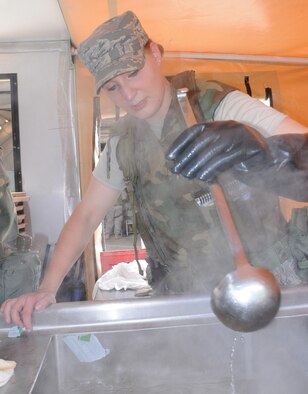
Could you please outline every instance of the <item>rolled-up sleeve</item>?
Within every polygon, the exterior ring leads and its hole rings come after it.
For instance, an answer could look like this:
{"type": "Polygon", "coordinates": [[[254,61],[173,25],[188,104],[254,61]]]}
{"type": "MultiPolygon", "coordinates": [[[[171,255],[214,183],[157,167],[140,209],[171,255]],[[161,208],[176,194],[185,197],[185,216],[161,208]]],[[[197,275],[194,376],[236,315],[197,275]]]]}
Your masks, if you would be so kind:
{"type": "Polygon", "coordinates": [[[234,120],[255,128],[257,130],[265,137],[268,137],[276,133],[274,132],[280,124],[287,116],[271,107],[269,107],[257,99],[253,98],[246,94],[237,90],[228,94],[219,105],[214,115],[214,120],[234,120]]]}

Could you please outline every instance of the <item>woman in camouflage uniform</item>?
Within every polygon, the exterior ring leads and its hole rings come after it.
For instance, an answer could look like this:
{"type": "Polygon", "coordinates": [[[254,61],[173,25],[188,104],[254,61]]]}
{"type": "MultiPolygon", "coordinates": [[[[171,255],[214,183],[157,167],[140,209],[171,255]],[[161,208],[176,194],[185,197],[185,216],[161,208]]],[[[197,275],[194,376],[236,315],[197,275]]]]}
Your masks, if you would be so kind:
{"type": "MultiPolygon", "coordinates": [[[[178,118],[176,96],[177,82],[166,79],[161,71],[161,48],[151,41],[134,14],[129,11],[102,24],[78,49],[79,56],[95,77],[97,92],[102,88],[109,98],[129,114],[116,125],[115,136],[111,138],[93,175],[88,191],[66,224],[61,234],[47,272],[38,291],[6,302],[0,307],[7,321],[32,330],[31,317],[32,311],[44,308],[55,300],[55,295],[63,279],[90,239],[94,231],[115,202],[125,186],[129,187],[138,228],[145,242],[149,254],[154,286],[164,292],[209,291],[215,280],[229,270],[233,263],[224,256],[229,256],[217,222],[215,207],[211,206],[204,216],[193,201],[193,193],[206,186],[206,181],[227,170],[235,170],[234,179],[253,173],[257,170],[270,177],[265,186],[271,187],[270,179],[283,176],[283,172],[291,171],[305,181],[308,173],[303,170],[304,153],[308,140],[299,136],[283,140],[283,144],[276,140],[267,140],[272,136],[288,133],[301,134],[307,132],[306,128],[286,116],[272,109],[268,109],[242,93],[219,84],[206,86],[204,92],[198,83],[198,101],[207,123],[188,131],[189,135],[198,136],[195,148],[187,144],[187,149],[178,157],[178,142],[168,151],[169,145],[186,129],[182,119],[178,118]],[[165,159],[166,152],[168,159],[175,160],[175,166],[170,169],[170,161],[165,159]],[[248,113],[254,113],[253,119],[246,118],[248,113]],[[199,157],[210,157],[211,161],[207,162],[199,157]],[[254,160],[258,166],[252,166],[250,160],[254,160]],[[188,178],[180,177],[176,173],[181,173],[188,178]],[[191,164],[189,157],[195,158],[191,164]],[[201,154],[194,157],[196,151],[201,154]]],[[[236,195],[233,204],[239,212],[243,210],[250,216],[250,207],[244,203],[251,190],[245,190],[236,195]]],[[[266,223],[267,211],[257,204],[252,208],[257,216],[259,208],[261,213],[260,228],[266,223]]],[[[306,191],[302,189],[296,194],[298,199],[307,199],[306,191]]],[[[285,222],[277,230],[285,236],[285,222]]],[[[275,208],[276,219],[282,218],[275,208]]],[[[279,244],[279,238],[274,230],[275,239],[279,244]]],[[[253,247],[250,253],[257,258],[253,247]]],[[[233,190],[231,186],[230,193],[232,201],[233,190]]],[[[282,191],[287,195],[290,188],[282,191]]],[[[259,246],[259,238],[254,245],[259,246]]],[[[282,256],[282,261],[289,256],[282,256]]]]}

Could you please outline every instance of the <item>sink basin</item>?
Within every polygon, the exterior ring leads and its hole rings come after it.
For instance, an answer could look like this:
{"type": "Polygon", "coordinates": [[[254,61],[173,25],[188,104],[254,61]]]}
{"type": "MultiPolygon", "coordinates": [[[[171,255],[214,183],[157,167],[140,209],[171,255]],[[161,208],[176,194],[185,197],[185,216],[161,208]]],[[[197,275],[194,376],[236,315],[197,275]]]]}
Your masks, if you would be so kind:
{"type": "Polygon", "coordinates": [[[282,292],[281,306],[275,319],[263,329],[250,333],[235,332],[221,324],[211,310],[209,297],[166,297],[147,299],[132,299],[98,302],[62,303],[53,305],[43,311],[34,314],[34,331],[15,339],[8,338],[8,325],[0,318],[0,353],[2,358],[17,361],[14,377],[1,390],[1,394],[97,394],[262,394],[302,394],[307,392],[308,380],[308,286],[282,292]],[[86,362],[71,344],[79,345],[82,340],[82,355],[87,355],[86,362]],[[95,353],[100,349],[107,351],[96,357],[95,353]]]}
{"type": "Polygon", "coordinates": [[[254,385],[252,362],[248,358],[248,354],[243,342],[239,338],[239,348],[235,350],[231,348],[236,346],[234,333],[223,330],[217,330],[217,325],[209,326],[196,326],[174,327],[126,331],[102,332],[93,334],[104,348],[110,350],[109,354],[99,360],[91,362],[81,362],[64,341],[67,335],[56,335],[52,337],[31,393],[36,394],[72,393],[145,394],[178,394],[182,393],[205,394],[217,394],[232,393],[232,385],[236,385],[236,393],[247,394],[251,392],[254,385]],[[235,356],[233,366],[231,357],[235,356]]]}
{"type": "Polygon", "coordinates": [[[233,332],[219,324],[201,324],[100,332],[92,333],[104,349],[109,349],[111,353],[95,362],[81,362],[65,342],[66,334],[52,336],[44,358],[32,389],[31,394],[103,393],[108,394],[223,394],[301,394],[307,391],[308,377],[308,347],[302,345],[303,338],[308,338],[307,316],[277,319],[265,329],[254,333],[242,334],[233,332]]]}

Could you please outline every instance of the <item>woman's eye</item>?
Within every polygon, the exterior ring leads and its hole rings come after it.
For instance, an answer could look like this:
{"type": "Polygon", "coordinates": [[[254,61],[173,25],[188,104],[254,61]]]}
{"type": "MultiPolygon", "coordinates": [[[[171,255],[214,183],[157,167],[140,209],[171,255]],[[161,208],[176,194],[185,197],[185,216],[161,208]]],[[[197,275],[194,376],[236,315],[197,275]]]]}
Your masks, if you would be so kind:
{"type": "Polygon", "coordinates": [[[128,78],[131,78],[136,76],[139,72],[139,70],[136,70],[134,71],[128,75],[128,78]]]}
{"type": "Polygon", "coordinates": [[[112,85],[107,87],[106,86],[106,90],[109,92],[115,91],[116,89],[116,85],[112,85]]]}

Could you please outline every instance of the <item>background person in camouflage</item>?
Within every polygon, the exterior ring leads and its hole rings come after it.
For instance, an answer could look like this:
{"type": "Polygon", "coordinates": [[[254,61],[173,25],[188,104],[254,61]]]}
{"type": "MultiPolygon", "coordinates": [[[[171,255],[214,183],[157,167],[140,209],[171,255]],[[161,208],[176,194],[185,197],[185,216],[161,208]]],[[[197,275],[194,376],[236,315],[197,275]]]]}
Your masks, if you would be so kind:
{"type": "MultiPolygon", "coordinates": [[[[190,280],[194,281],[199,274],[198,269],[203,270],[203,262],[206,269],[202,277],[208,281],[212,271],[219,269],[220,273],[230,268],[219,264],[206,254],[207,247],[218,241],[215,249],[219,250],[223,243],[221,239],[216,240],[210,227],[216,220],[215,208],[210,210],[211,221],[207,223],[194,203],[191,192],[207,185],[203,180],[187,179],[171,172],[163,151],[184,129],[183,120],[177,119],[176,102],[173,85],[163,75],[160,65],[162,56],[161,49],[155,42],[151,41],[134,14],[129,11],[104,23],[86,40],[82,43],[78,51],[81,59],[95,77],[97,93],[101,88],[115,104],[127,112],[127,116],[116,125],[115,136],[111,138],[95,170],[87,192],[64,227],[46,274],[37,292],[6,301],[1,307],[7,322],[12,322],[28,330],[32,329],[31,317],[32,311],[44,308],[55,300],[55,295],[63,279],[85,247],[93,233],[125,187],[125,179],[117,161],[125,158],[125,149],[116,149],[120,139],[129,141],[129,147],[139,148],[137,160],[129,160],[126,165],[132,167],[129,173],[133,175],[128,186],[137,187],[128,191],[137,200],[135,208],[145,208],[137,213],[137,224],[140,228],[150,256],[151,268],[157,268],[155,282],[165,290],[183,285],[190,292],[190,280]],[[199,230],[204,223],[204,233],[192,231],[191,215],[188,223],[181,219],[185,211],[177,206],[178,198],[196,218],[199,230]],[[155,146],[152,150],[145,136],[140,142],[137,137],[142,135],[143,131],[155,141],[155,146]],[[151,244],[152,234],[160,235],[165,234],[159,245],[151,244]],[[202,257],[188,248],[198,243],[198,253],[205,249],[202,257]],[[185,243],[183,248],[174,236],[176,232],[185,243]],[[150,190],[156,193],[149,202],[142,192],[151,197],[150,190]],[[159,186],[163,183],[170,187],[166,192],[159,186]],[[175,256],[170,263],[164,255],[175,256]],[[174,132],[171,139],[169,135],[169,126],[174,132]],[[164,215],[169,211],[173,211],[169,218],[164,215]],[[173,186],[179,195],[173,195],[173,186]],[[176,208],[179,215],[172,214],[176,208]],[[158,254],[162,260],[157,262],[158,254]],[[142,222],[138,222],[143,213],[142,222]],[[172,219],[178,226],[173,226],[172,219]],[[213,238],[206,239],[207,234],[213,238]],[[185,277],[189,283],[184,284],[185,277]],[[139,158],[146,160],[138,162],[139,158]],[[155,188],[156,181],[159,187],[155,188]]],[[[264,151],[268,151],[267,137],[286,133],[304,134],[308,130],[293,120],[238,91],[221,87],[217,84],[217,89],[210,89],[214,109],[206,127],[202,126],[202,146],[206,147],[208,141],[204,138],[203,131],[218,138],[224,147],[230,148],[230,136],[236,127],[235,144],[231,145],[237,153],[228,156],[228,149],[219,152],[219,158],[215,157],[215,150],[209,149],[213,162],[225,155],[223,171],[252,158],[267,157],[272,160],[271,154],[264,156],[264,151]]],[[[210,114],[211,105],[205,89],[200,100],[205,97],[205,106],[210,114]]],[[[292,161],[297,153],[289,148],[288,162],[292,161]]],[[[276,163],[280,160],[278,143],[276,163]]],[[[247,172],[255,171],[247,165],[247,172]]],[[[297,146],[295,150],[300,151],[303,146],[297,146]]],[[[202,155],[208,155],[204,150],[202,155]]]]}
{"type": "Polygon", "coordinates": [[[18,233],[17,218],[16,214],[15,207],[9,186],[9,179],[8,177],[2,161],[2,149],[0,146],[0,220],[0,259],[4,258],[10,254],[10,249],[9,245],[15,241],[16,241],[18,233]]]}
{"type": "Polygon", "coordinates": [[[32,238],[26,234],[19,234],[18,229],[17,216],[14,203],[9,185],[9,179],[6,170],[3,165],[1,157],[2,155],[2,149],[0,146],[0,303],[9,298],[14,297],[37,290],[41,273],[41,263],[37,253],[30,250],[32,238]]]}
{"type": "Polygon", "coordinates": [[[125,217],[125,205],[127,193],[123,191],[117,201],[108,213],[105,218],[104,228],[105,234],[105,239],[108,240],[113,234],[117,238],[121,238],[122,236],[123,229],[125,217]]]}
{"type": "Polygon", "coordinates": [[[110,237],[110,236],[114,235],[116,239],[120,238],[122,235],[122,225],[124,216],[123,215],[123,207],[121,203],[116,203],[111,209],[106,216],[105,221],[105,238],[107,241],[110,237]]]}

